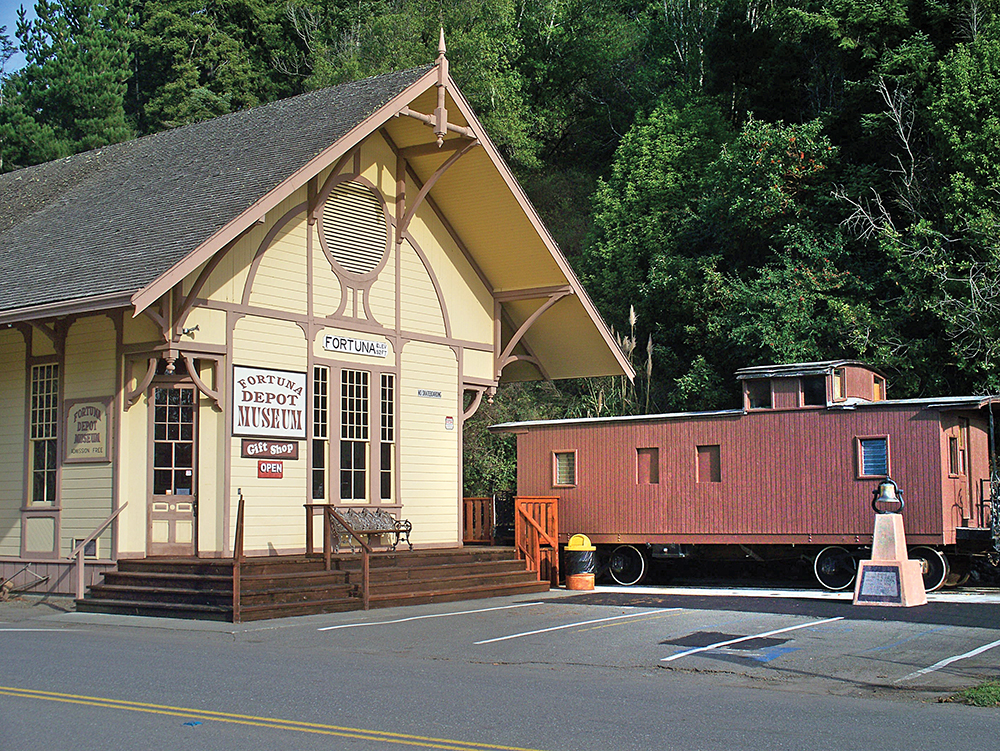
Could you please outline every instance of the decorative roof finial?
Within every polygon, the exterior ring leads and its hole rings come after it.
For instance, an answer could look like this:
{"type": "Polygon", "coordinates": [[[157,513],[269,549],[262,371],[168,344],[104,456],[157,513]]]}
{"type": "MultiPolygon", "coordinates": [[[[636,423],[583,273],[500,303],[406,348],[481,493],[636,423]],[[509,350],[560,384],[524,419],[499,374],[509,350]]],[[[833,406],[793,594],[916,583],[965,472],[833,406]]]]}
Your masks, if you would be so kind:
{"type": "Polygon", "coordinates": [[[448,82],[449,70],[444,37],[443,25],[440,31],[438,53],[436,64],[438,68],[437,95],[437,106],[434,117],[434,132],[437,138],[438,146],[442,147],[444,138],[447,133],[448,117],[445,96],[448,82]]]}

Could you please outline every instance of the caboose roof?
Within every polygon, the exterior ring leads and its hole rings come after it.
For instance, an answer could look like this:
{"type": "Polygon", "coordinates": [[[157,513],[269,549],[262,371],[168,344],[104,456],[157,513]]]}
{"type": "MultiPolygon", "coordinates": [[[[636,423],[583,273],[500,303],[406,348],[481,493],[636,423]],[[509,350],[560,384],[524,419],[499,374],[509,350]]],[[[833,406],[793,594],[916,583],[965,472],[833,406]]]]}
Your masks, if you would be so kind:
{"type": "MultiPolygon", "coordinates": [[[[644,415],[616,416],[511,422],[494,425],[489,428],[492,432],[524,432],[538,428],[623,423],[638,423],[713,418],[736,418],[749,414],[740,408],[728,410],[666,413],[644,415]]],[[[990,407],[995,408],[1000,407],[1000,396],[964,396],[887,400],[872,402],[864,400],[850,400],[824,407],[829,410],[912,408],[916,411],[926,410],[947,411],[974,411],[990,407]]]]}
{"type": "Polygon", "coordinates": [[[836,368],[847,366],[862,368],[884,377],[883,373],[867,364],[859,361],[851,360],[831,360],[823,361],[768,365],[747,367],[736,371],[737,380],[753,379],[775,377],[797,377],[811,375],[826,375],[836,368]]]}

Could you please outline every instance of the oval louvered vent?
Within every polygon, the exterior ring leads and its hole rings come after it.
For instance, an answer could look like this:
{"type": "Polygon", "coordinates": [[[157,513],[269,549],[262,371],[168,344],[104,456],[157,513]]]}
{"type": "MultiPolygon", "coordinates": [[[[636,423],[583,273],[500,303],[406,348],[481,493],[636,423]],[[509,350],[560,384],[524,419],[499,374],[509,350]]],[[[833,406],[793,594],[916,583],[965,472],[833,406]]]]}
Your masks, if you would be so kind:
{"type": "Polygon", "coordinates": [[[356,182],[345,182],[335,187],[328,197],[323,210],[322,227],[328,251],[336,262],[349,273],[361,275],[369,273],[378,267],[388,247],[388,227],[382,203],[369,187],[356,182]]]}

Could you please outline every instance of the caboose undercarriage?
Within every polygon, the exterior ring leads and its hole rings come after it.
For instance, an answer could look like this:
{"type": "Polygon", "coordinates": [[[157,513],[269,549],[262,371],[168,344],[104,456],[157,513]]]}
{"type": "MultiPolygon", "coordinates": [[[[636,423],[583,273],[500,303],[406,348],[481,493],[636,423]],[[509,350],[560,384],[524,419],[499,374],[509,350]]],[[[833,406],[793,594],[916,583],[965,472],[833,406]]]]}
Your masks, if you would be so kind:
{"type": "MultiPolygon", "coordinates": [[[[597,544],[600,572],[612,582],[624,586],[632,586],[643,582],[654,568],[660,571],[683,568],[705,573],[705,565],[725,563],[768,567],[776,571],[783,565],[788,572],[793,569],[808,570],[821,586],[832,591],[846,590],[854,584],[859,562],[871,556],[871,545],[846,544],[758,545],[737,544],[625,543],[623,544],[597,544]]],[[[975,565],[1000,574],[1000,538],[995,542],[990,529],[975,530],[978,534],[965,535],[954,545],[916,544],[908,548],[909,557],[921,563],[925,589],[930,592],[946,586],[960,586],[967,583],[975,565]]]]}

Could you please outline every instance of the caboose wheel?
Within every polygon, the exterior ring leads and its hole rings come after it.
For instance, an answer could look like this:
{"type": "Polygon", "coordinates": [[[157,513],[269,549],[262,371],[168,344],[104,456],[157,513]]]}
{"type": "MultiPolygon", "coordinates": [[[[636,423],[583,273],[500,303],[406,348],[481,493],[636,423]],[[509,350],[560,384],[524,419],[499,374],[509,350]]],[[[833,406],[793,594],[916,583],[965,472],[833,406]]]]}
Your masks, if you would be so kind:
{"type": "Polygon", "coordinates": [[[917,560],[921,562],[925,591],[935,591],[943,586],[949,575],[949,567],[948,562],[944,555],[939,551],[926,546],[918,546],[908,550],[908,555],[911,560],[917,560]]]}
{"type": "Polygon", "coordinates": [[[814,562],[814,572],[817,579],[822,586],[828,589],[836,591],[845,589],[853,583],[856,575],[857,565],[855,560],[848,550],[839,546],[828,546],[820,551],[814,562]]]}
{"type": "Polygon", "coordinates": [[[613,580],[620,585],[629,586],[637,584],[645,577],[647,570],[647,563],[644,555],[636,547],[629,545],[621,545],[613,550],[609,563],[609,572],[613,580]]]}

